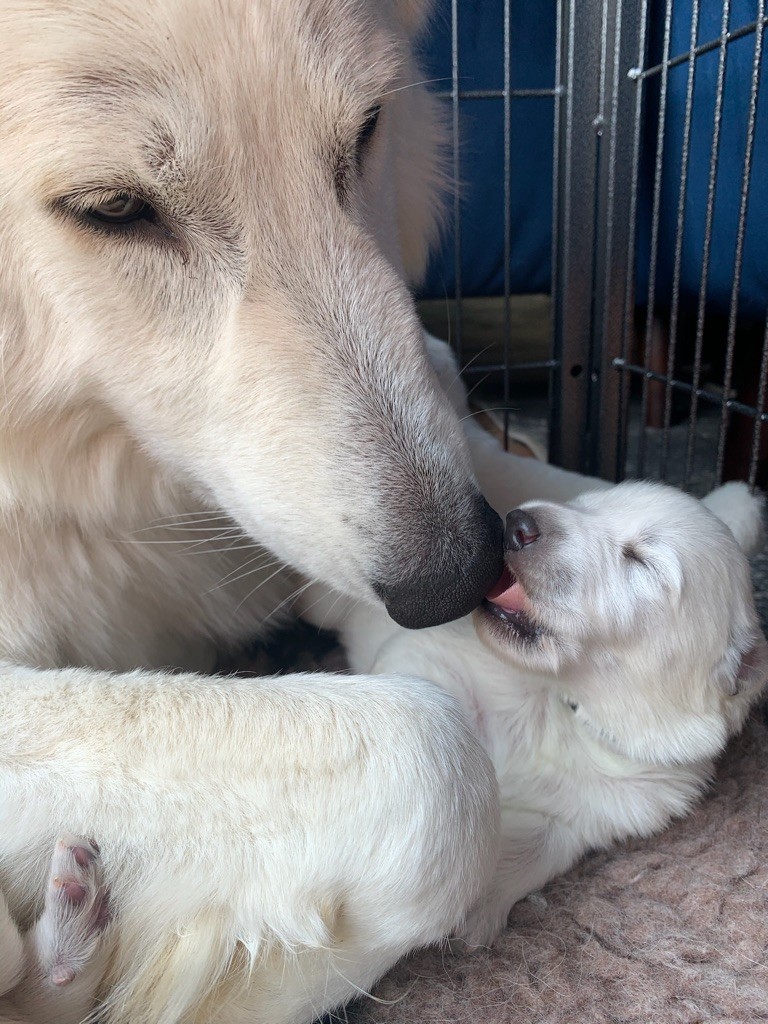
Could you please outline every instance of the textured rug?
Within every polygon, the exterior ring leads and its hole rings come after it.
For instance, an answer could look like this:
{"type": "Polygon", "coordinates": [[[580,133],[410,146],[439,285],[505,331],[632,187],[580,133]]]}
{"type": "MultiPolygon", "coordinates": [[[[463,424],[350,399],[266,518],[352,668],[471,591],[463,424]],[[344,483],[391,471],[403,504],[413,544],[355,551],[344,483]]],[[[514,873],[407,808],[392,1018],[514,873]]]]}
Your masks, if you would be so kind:
{"type": "Polygon", "coordinates": [[[694,814],[651,840],[633,842],[591,857],[512,909],[507,930],[491,950],[455,952],[433,949],[416,953],[384,978],[370,999],[349,1007],[341,1019],[353,1024],[550,1024],[715,1024],[768,1021],[768,727],[762,714],[754,717],[723,759],[711,793],[694,814]]]}

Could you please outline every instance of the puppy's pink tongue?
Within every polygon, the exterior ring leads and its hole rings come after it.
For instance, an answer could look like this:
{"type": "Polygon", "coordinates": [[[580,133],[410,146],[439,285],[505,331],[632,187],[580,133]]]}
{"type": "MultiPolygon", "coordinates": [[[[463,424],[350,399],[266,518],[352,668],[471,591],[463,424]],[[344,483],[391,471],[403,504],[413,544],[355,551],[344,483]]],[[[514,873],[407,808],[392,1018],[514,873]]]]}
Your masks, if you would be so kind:
{"type": "Polygon", "coordinates": [[[522,611],[527,603],[527,597],[522,587],[513,574],[505,567],[501,577],[486,596],[487,600],[507,612],[515,612],[522,611]]]}

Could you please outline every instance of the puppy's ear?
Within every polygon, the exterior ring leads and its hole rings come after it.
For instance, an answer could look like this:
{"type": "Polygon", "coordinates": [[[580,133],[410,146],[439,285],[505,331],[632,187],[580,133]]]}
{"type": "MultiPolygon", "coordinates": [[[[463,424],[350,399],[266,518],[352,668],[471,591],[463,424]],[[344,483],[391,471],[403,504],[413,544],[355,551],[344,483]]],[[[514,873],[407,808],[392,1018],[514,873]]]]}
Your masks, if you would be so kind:
{"type": "Polygon", "coordinates": [[[741,650],[735,643],[719,667],[719,673],[721,684],[727,693],[732,696],[743,694],[758,693],[768,681],[768,644],[763,634],[758,632],[757,636],[749,645],[746,650],[741,650]]]}
{"type": "Polygon", "coordinates": [[[703,499],[703,504],[728,526],[745,555],[753,555],[760,547],[764,538],[763,516],[765,505],[765,496],[750,493],[748,486],[740,482],[730,482],[713,491],[703,499]]]}
{"type": "Polygon", "coordinates": [[[418,36],[425,28],[434,7],[433,0],[394,0],[394,7],[396,16],[410,37],[418,36]]]}

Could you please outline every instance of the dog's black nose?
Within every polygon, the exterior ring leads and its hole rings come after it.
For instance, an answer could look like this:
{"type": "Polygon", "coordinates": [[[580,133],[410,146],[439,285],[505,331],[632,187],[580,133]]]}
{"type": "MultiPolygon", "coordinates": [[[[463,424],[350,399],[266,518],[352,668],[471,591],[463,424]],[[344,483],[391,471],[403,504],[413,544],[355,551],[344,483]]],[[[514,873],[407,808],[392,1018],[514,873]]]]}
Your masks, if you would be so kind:
{"type": "Polygon", "coordinates": [[[374,581],[373,586],[384,602],[390,616],[399,624],[408,628],[421,628],[437,625],[466,615],[476,608],[500,577],[503,569],[502,544],[503,525],[501,519],[479,494],[470,512],[457,526],[452,543],[439,545],[440,536],[431,538],[429,556],[422,564],[416,574],[409,573],[403,578],[385,581],[380,579],[374,581]]]}
{"type": "Polygon", "coordinates": [[[508,513],[506,520],[506,525],[504,537],[504,550],[509,551],[520,551],[524,547],[533,543],[540,537],[540,530],[533,516],[521,509],[517,509],[508,513]]]}

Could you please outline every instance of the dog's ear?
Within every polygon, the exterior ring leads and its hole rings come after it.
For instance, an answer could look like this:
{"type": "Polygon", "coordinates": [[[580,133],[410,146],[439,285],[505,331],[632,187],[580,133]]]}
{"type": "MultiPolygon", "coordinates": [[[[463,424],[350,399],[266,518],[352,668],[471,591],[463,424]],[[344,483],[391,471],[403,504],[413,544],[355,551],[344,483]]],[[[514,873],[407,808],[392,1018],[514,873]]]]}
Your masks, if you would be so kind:
{"type": "Polygon", "coordinates": [[[745,483],[737,482],[729,482],[713,491],[703,499],[703,504],[713,512],[731,531],[743,552],[747,555],[752,555],[758,550],[764,539],[763,519],[765,503],[764,495],[752,494],[745,483]]]}
{"type": "Polygon", "coordinates": [[[759,630],[746,649],[742,649],[734,643],[719,667],[718,672],[723,689],[731,696],[754,693],[762,689],[768,681],[768,644],[763,634],[759,630]]]}
{"type": "Polygon", "coordinates": [[[763,688],[768,680],[768,643],[761,632],[757,639],[741,657],[735,683],[735,693],[747,693],[763,688]]]}
{"type": "Polygon", "coordinates": [[[433,0],[393,0],[396,17],[411,38],[419,35],[425,28],[434,7],[433,0]]]}

